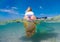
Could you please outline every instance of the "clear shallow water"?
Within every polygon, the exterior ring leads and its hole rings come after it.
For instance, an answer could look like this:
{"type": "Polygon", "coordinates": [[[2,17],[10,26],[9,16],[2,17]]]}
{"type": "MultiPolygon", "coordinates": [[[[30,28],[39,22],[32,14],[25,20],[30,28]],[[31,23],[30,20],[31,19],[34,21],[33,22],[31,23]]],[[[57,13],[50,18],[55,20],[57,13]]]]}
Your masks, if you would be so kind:
{"type": "Polygon", "coordinates": [[[36,34],[32,37],[28,39],[27,37],[26,39],[25,32],[25,31],[23,23],[9,23],[5,25],[0,25],[0,42],[60,42],[60,23],[49,23],[43,22],[39,24],[37,24],[36,29],[37,27],[36,31],[37,30],[36,34]]]}

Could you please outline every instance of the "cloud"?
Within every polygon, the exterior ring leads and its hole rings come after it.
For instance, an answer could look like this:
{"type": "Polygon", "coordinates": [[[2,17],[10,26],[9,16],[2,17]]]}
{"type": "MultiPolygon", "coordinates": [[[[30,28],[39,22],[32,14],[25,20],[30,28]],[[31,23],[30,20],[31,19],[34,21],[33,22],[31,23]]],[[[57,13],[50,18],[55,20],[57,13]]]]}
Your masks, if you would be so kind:
{"type": "Polygon", "coordinates": [[[42,15],[46,15],[44,14],[39,14],[42,15]]]}
{"type": "Polygon", "coordinates": [[[41,7],[40,5],[40,9],[43,9],[42,5],[41,7]]]}
{"type": "Polygon", "coordinates": [[[14,7],[6,6],[6,8],[13,9],[19,9],[17,7],[13,6],[14,7]]]}
{"type": "Polygon", "coordinates": [[[24,14],[19,14],[22,16],[24,16],[24,14]]]}
{"type": "Polygon", "coordinates": [[[16,11],[11,9],[0,9],[0,12],[6,12],[10,14],[20,14],[16,11]]]}
{"type": "Polygon", "coordinates": [[[40,17],[43,17],[48,16],[46,14],[42,13],[38,15],[42,16],[40,17]]]}
{"type": "Polygon", "coordinates": [[[10,7],[13,9],[19,9],[16,7],[10,7]]]}
{"type": "Polygon", "coordinates": [[[19,8],[15,7],[11,7],[10,9],[8,5],[6,9],[0,9],[0,12],[5,12],[11,14],[19,14],[17,10],[19,8]]]}
{"type": "MultiPolygon", "coordinates": [[[[0,9],[0,12],[7,13],[8,13],[8,18],[9,16],[8,20],[9,18],[14,19],[24,17],[24,14],[23,13],[19,13],[18,9],[17,11],[18,8],[16,7],[12,7],[10,8],[0,9]]],[[[6,18],[6,17],[5,16],[5,18],[6,18]]]]}

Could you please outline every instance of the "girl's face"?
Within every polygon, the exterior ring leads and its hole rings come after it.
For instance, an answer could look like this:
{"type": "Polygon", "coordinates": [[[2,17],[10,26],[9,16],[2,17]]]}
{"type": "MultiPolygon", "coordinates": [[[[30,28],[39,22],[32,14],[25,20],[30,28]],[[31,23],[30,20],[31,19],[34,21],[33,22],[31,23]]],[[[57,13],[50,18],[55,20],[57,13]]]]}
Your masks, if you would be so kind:
{"type": "Polygon", "coordinates": [[[31,11],[33,10],[29,7],[28,6],[27,12],[31,11]]]}

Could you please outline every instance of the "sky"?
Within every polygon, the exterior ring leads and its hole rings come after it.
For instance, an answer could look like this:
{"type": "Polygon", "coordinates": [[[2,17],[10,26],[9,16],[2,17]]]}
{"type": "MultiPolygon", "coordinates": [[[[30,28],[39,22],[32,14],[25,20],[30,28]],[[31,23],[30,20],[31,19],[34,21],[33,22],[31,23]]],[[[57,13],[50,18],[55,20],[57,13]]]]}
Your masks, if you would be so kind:
{"type": "Polygon", "coordinates": [[[60,15],[60,0],[0,0],[0,20],[7,20],[12,19],[23,18],[26,10],[29,6],[31,7],[36,17],[40,17],[44,16],[51,17],[60,15]]]}

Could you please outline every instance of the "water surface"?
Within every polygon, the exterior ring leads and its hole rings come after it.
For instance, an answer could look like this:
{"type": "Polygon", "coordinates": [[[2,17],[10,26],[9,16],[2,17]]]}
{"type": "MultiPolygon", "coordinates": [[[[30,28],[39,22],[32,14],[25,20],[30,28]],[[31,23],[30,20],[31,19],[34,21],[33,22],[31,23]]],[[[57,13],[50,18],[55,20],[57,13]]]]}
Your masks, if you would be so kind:
{"type": "Polygon", "coordinates": [[[26,38],[25,33],[25,31],[23,23],[19,23],[13,22],[14,23],[9,23],[4,25],[0,25],[0,42],[60,42],[60,23],[51,23],[43,22],[39,24],[38,23],[36,27],[37,29],[36,28],[37,31],[34,36],[33,36],[30,38],[26,38]]]}

